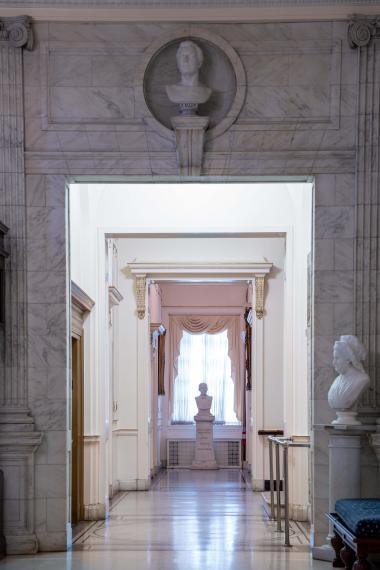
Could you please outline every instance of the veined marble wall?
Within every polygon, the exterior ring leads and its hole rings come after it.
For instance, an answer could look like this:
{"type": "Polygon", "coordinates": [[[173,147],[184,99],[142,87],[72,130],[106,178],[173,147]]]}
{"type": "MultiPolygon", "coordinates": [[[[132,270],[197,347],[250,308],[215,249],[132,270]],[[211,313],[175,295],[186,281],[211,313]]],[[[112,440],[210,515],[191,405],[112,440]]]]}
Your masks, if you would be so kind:
{"type": "MultiPolygon", "coordinates": [[[[34,499],[28,502],[24,492],[8,486],[6,491],[13,502],[6,512],[7,536],[20,535],[36,537],[40,550],[62,549],[66,546],[68,510],[66,433],[68,428],[67,371],[67,318],[68,294],[66,218],[67,212],[65,185],[78,176],[176,176],[177,168],[174,143],[162,138],[145,121],[134,79],[146,49],[163,34],[180,30],[191,36],[191,26],[172,23],[34,23],[35,45],[31,52],[24,49],[25,42],[10,48],[10,38],[2,38],[2,49],[16,50],[16,61],[0,69],[2,80],[11,68],[18,71],[7,76],[20,104],[17,113],[6,105],[0,105],[3,117],[25,114],[25,134],[20,126],[15,139],[7,132],[1,133],[2,155],[6,172],[17,173],[17,184],[2,183],[3,203],[17,206],[18,217],[3,219],[12,225],[10,239],[18,247],[20,266],[11,274],[26,280],[27,288],[21,285],[17,317],[8,317],[6,326],[22,334],[9,348],[12,356],[27,350],[23,329],[25,321],[28,343],[26,384],[20,381],[20,403],[26,396],[36,429],[44,437],[36,453],[34,499]],[[35,518],[18,516],[18,526],[13,523],[16,504],[21,514],[28,503],[35,506],[35,518]],[[22,317],[23,306],[27,312],[27,322],[22,317]]],[[[347,41],[348,22],[303,22],[297,23],[222,24],[198,23],[197,28],[219,35],[239,53],[247,75],[247,95],[240,117],[225,133],[206,144],[203,168],[205,176],[315,176],[312,423],[328,422],[334,417],[327,403],[327,390],[334,375],[331,365],[331,343],[338,335],[357,331],[369,346],[373,388],[366,403],[367,412],[378,411],[379,381],[377,377],[379,320],[377,276],[378,186],[378,156],[379,94],[379,40],[372,37],[375,28],[352,29],[353,47],[347,41]]],[[[327,509],[327,443],[322,432],[316,432],[313,454],[314,544],[323,544],[327,529],[323,514],[327,509]]],[[[375,483],[377,470],[366,456],[365,469],[375,483]]],[[[4,411],[3,421],[10,433],[15,432],[4,411]]],[[[27,476],[19,471],[19,489],[27,476]]],[[[32,550],[33,538],[22,551],[32,550]]]]}

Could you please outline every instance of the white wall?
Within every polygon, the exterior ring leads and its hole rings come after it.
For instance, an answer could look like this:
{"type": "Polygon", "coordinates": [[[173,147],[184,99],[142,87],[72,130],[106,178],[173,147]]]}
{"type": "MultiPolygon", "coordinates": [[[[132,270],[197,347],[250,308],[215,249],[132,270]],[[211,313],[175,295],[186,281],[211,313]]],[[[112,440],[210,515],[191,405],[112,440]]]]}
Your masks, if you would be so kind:
{"type": "MultiPolygon", "coordinates": [[[[98,302],[94,318],[102,318],[100,308],[104,305],[101,275],[104,256],[104,234],[119,234],[119,259],[121,268],[130,261],[271,261],[275,266],[267,282],[264,328],[265,353],[263,367],[265,382],[263,410],[263,428],[279,427],[285,422],[289,433],[305,432],[304,418],[307,418],[307,388],[305,362],[298,364],[296,352],[303,343],[302,333],[305,329],[306,277],[302,263],[297,263],[297,275],[294,262],[306,253],[298,247],[309,243],[305,238],[310,227],[311,207],[311,184],[193,184],[158,184],[72,185],[70,192],[71,216],[71,264],[72,278],[98,302]],[[286,306],[285,325],[293,330],[291,340],[283,334],[283,314],[286,306]],[[292,358],[284,363],[282,355],[288,351],[292,351],[292,358]],[[291,403],[286,403],[282,395],[287,389],[291,403]],[[141,237],[141,234],[166,234],[159,237],[141,237]],[[286,266],[287,287],[284,291],[284,262],[286,266]],[[233,237],[237,233],[251,234],[243,237],[233,237]],[[214,236],[220,234],[232,234],[228,237],[214,236]],[[123,234],[137,234],[126,239],[123,234]],[[293,412],[297,401],[297,415],[293,412]]],[[[147,447],[147,442],[139,441],[137,409],[138,394],[136,350],[136,310],[132,279],[120,274],[119,286],[125,300],[120,304],[119,343],[119,431],[118,442],[123,441],[123,452],[119,449],[115,470],[119,470],[118,479],[127,481],[131,485],[138,479],[136,455],[147,447]]],[[[103,381],[98,358],[98,368],[91,377],[91,382],[97,389],[91,393],[89,406],[101,420],[90,425],[104,431],[107,427],[100,425],[107,413],[101,414],[103,381]]],[[[262,463],[256,479],[268,477],[264,471],[265,453],[264,447],[255,456],[257,463],[262,463]]]]}

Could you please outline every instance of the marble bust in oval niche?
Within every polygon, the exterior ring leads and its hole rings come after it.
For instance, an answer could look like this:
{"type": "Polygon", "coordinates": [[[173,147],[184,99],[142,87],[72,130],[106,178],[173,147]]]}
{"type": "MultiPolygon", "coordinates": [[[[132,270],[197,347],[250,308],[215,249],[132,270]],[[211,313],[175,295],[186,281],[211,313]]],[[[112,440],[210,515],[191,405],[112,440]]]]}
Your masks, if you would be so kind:
{"type": "Polygon", "coordinates": [[[199,71],[203,63],[203,53],[200,47],[195,43],[189,40],[181,42],[176,53],[177,66],[181,76],[180,82],[166,86],[166,92],[170,101],[179,105],[179,113],[186,115],[197,114],[198,104],[206,103],[213,91],[199,80],[199,71]]]}
{"type": "Polygon", "coordinates": [[[145,73],[143,89],[146,103],[153,116],[166,127],[172,130],[171,117],[181,114],[196,114],[209,117],[209,128],[213,128],[228,114],[235,97],[237,86],[236,76],[231,61],[219,47],[211,42],[202,38],[183,37],[172,41],[161,48],[151,59],[145,73]]]}

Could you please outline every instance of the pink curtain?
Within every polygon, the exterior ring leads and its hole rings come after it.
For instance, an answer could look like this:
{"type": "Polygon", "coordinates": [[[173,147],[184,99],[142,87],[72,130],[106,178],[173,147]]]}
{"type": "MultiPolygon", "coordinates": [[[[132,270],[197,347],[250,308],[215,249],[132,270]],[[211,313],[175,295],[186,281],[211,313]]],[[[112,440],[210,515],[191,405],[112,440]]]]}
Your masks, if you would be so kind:
{"type": "Polygon", "coordinates": [[[184,330],[191,334],[216,334],[221,332],[227,330],[228,342],[228,354],[231,360],[231,373],[234,386],[234,410],[239,421],[241,421],[242,413],[242,396],[240,366],[240,346],[239,342],[240,336],[239,331],[240,323],[240,319],[239,315],[227,316],[203,315],[176,315],[170,317],[169,329],[172,361],[170,384],[170,401],[172,402],[173,385],[175,380],[178,375],[178,359],[180,352],[180,344],[184,330]]]}

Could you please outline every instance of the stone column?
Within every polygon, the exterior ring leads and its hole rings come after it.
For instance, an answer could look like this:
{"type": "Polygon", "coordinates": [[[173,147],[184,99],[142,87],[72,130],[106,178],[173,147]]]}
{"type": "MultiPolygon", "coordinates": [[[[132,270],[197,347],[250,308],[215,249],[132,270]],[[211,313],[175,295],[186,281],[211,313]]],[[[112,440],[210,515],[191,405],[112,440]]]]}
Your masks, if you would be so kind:
{"type": "Polygon", "coordinates": [[[4,245],[9,253],[5,266],[5,289],[4,358],[1,369],[0,414],[0,430],[15,430],[15,424],[19,424],[19,429],[24,430],[33,429],[32,420],[28,414],[27,403],[26,362],[27,354],[26,305],[26,233],[25,204],[24,149],[23,70],[22,48],[32,49],[33,39],[30,17],[25,16],[11,18],[0,18],[0,167],[2,172],[0,182],[0,219],[9,229],[4,245]]]}
{"type": "Polygon", "coordinates": [[[378,298],[380,254],[379,243],[379,191],[380,131],[379,113],[380,97],[380,18],[366,18],[361,16],[349,22],[348,39],[351,47],[357,50],[358,64],[358,75],[357,112],[358,122],[356,168],[356,191],[357,195],[356,218],[356,273],[355,306],[356,333],[369,351],[367,368],[371,381],[371,389],[365,393],[362,404],[363,411],[372,412],[379,408],[380,402],[379,358],[380,346],[379,324],[380,318],[380,307],[378,298]]]}
{"type": "Polygon", "coordinates": [[[0,219],[9,229],[5,239],[5,248],[10,254],[5,263],[5,313],[2,327],[0,409],[0,465],[4,473],[4,519],[7,554],[37,552],[37,541],[34,532],[34,453],[41,442],[41,434],[34,432],[33,419],[28,410],[27,377],[26,258],[26,218],[24,162],[23,49],[32,49],[33,39],[30,17],[24,16],[0,19],[0,219]]]}

